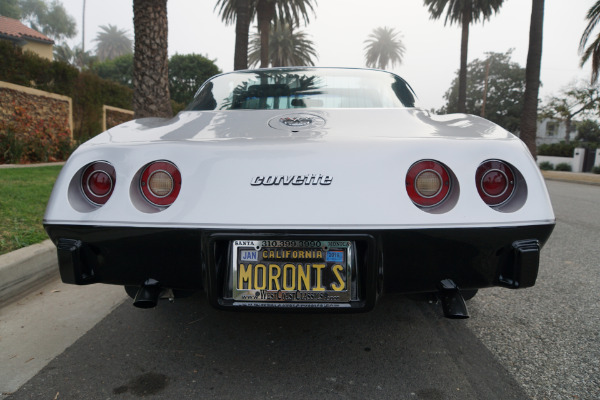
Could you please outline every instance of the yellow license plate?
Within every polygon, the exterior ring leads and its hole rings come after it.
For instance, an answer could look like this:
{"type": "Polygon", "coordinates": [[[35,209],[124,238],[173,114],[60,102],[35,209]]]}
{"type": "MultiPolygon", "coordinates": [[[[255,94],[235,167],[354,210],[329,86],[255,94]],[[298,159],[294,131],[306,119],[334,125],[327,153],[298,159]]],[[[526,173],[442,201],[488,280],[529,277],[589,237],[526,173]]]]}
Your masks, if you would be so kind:
{"type": "Polygon", "coordinates": [[[235,301],[246,302],[321,303],[347,303],[351,300],[352,288],[353,245],[352,241],[282,240],[234,240],[232,251],[232,275],[233,297],[235,301]]]}

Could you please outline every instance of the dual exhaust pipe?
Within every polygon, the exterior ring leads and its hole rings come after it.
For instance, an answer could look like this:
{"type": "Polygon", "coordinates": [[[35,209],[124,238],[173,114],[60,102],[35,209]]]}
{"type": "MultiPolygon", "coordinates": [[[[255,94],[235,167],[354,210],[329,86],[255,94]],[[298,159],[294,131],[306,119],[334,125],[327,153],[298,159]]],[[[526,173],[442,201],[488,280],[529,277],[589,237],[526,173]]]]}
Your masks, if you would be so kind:
{"type": "Polygon", "coordinates": [[[469,316],[465,301],[457,285],[450,279],[445,279],[440,282],[440,288],[438,293],[438,297],[441,303],[444,316],[451,319],[464,319],[469,318],[469,316]]]}
{"type": "MultiPolygon", "coordinates": [[[[450,279],[445,279],[440,282],[440,288],[438,293],[438,297],[442,306],[444,317],[452,319],[464,319],[469,317],[465,301],[457,285],[450,279]]],[[[136,307],[146,309],[156,307],[159,298],[167,296],[172,300],[173,296],[172,291],[166,289],[171,293],[168,293],[162,288],[157,280],[153,279],[147,279],[139,288],[135,296],[133,304],[136,307]]]]}
{"type": "Polygon", "coordinates": [[[159,299],[162,297],[167,297],[171,301],[173,301],[173,295],[171,290],[162,288],[157,280],[153,279],[147,279],[139,288],[134,298],[133,306],[145,309],[152,308],[156,307],[159,299]]]}

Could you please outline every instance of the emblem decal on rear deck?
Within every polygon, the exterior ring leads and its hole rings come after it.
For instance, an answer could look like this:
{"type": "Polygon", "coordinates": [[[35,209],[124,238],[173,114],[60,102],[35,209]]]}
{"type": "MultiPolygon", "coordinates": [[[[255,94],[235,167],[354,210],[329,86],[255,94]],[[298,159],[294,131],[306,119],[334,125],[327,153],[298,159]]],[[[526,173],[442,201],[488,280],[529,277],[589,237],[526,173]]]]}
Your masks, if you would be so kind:
{"type": "Polygon", "coordinates": [[[250,184],[253,186],[261,186],[286,185],[284,186],[293,185],[330,185],[333,179],[331,176],[319,174],[307,174],[305,175],[296,175],[274,176],[257,176],[252,179],[250,184]]]}
{"type": "Polygon", "coordinates": [[[270,119],[268,123],[270,127],[277,129],[289,130],[290,128],[294,132],[306,129],[315,129],[323,127],[325,124],[325,120],[318,115],[306,113],[292,113],[288,114],[282,115],[270,119]]]}
{"type": "Polygon", "coordinates": [[[306,126],[312,124],[313,120],[311,117],[293,117],[287,116],[289,117],[280,117],[279,122],[287,126],[294,127],[301,127],[306,126]]]}

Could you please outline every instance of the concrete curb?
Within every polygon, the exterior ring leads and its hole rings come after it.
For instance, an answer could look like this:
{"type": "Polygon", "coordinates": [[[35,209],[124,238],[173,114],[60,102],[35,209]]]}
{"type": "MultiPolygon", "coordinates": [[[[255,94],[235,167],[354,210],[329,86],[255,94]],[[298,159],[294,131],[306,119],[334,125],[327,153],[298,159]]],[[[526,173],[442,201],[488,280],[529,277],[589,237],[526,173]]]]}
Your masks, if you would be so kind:
{"type": "Polygon", "coordinates": [[[543,178],[550,180],[554,180],[568,182],[588,184],[595,185],[600,185],[600,174],[586,173],[580,173],[557,171],[542,171],[543,178]]]}
{"type": "Polygon", "coordinates": [[[44,241],[44,242],[26,247],[0,256],[0,307],[12,301],[17,297],[25,295],[35,287],[51,279],[58,277],[59,272],[55,245],[49,240],[44,241]]]}
{"type": "Polygon", "coordinates": [[[66,163],[64,162],[52,162],[50,163],[26,164],[0,164],[0,169],[5,168],[28,168],[41,167],[50,166],[63,165],[66,163]]]}

